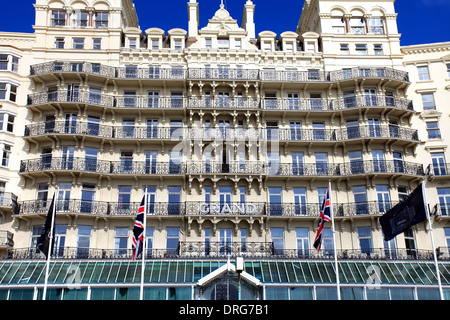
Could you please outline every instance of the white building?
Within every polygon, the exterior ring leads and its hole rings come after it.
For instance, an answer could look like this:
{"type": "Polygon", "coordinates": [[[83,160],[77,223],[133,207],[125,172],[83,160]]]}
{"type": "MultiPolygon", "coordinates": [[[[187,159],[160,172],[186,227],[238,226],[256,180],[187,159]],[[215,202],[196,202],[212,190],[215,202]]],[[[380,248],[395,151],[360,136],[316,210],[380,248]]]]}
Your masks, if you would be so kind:
{"type": "Polygon", "coordinates": [[[139,298],[140,262],[131,260],[132,229],[145,189],[149,195],[146,240],[145,299],[237,299],[236,266],[226,259],[244,256],[243,299],[333,299],[337,297],[334,252],[338,255],[342,299],[439,299],[438,279],[435,273],[430,230],[425,221],[386,243],[378,219],[425,180],[439,261],[444,298],[450,293],[448,212],[450,200],[446,154],[445,104],[448,100],[448,44],[401,47],[393,1],[348,1],[306,0],[296,31],[256,33],[253,1],[246,1],[241,25],[222,5],[204,27],[199,25],[199,2],[188,1],[188,30],[139,29],[136,11],[131,0],[85,1],[37,0],[35,34],[0,33],[0,88],[3,158],[0,173],[0,185],[9,197],[1,206],[2,253],[0,287],[0,299],[42,299],[44,260],[35,247],[54,194],[59,195],[56,207],[56,233],[49,299],[134,299],[139,298]],[[332,240],[331,223],[325,225],[323,247],[319,253],[313,247],[322,202],[330,182],[336,229],[336,248],[332,240]],[[376,291],[367,282],[378,274],[376,291]]]}

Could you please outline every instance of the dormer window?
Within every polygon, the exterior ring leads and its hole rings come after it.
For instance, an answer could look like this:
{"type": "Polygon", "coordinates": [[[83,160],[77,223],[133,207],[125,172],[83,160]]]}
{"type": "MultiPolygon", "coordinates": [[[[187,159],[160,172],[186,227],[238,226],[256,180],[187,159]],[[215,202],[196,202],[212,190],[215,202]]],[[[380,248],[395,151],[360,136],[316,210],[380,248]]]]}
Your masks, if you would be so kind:
{"type": "Polygon", "coordinates": [[[235,49],[242,49],[242,40],[240,39],[235,39],[235,49]]]}
{"type": "Polygon", "coordinates": [[[137,42],[136,38],[131,38],[133,39],[129,39],[129,48],[132,49],[136,49],[137,47],[137,42]]]}
{"type": "Polygon", "coordinates": [[[343,18],[341,17],[333,17],[332,20],[332,25],[333,33],[338,34],[342,34],[346,33],[345,22],[343,18]]]}
{"type": "Polygon", "coordinates": [[[206,38],[205,41],[205,45],[206,49],[212,49],[212,39],[210,38],[206,38]]]}
{"type": "Polygon", "coordinates": [[[272,51],[272,42],[270,41],[263,41],[263,51],[272,51]]]}
{"type": "Polygon", "coordinates": [[[221,38],[219,38],[218,41],[218,48],[221,49],[229,49],[230,47],[230,43],[229,39],[221,38]]]}
{"type": "Polygon", "coordinates": [[[177,50],[181,50],[183,49],[182,44],[182,40],[177,39],[175,40],[174,41],[174,49],[177,50]]]}

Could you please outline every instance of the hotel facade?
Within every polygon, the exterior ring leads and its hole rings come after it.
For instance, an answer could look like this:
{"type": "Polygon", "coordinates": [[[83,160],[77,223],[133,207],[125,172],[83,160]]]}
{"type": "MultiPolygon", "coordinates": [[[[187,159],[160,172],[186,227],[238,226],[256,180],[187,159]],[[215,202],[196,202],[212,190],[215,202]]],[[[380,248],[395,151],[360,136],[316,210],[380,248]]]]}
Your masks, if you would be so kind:
{"type": "Polygon", "coordinates": [[[0,170],[0,300],[42,300],[45,274],[45,258],[35,247],[51,203],[56,193],[55,246],[50,266],[47,300],[130,300],[139,299],[141,262],[132,260],[131,240],[134,222],[144,193],[148,193],[144,288],[144,300],[237,300],[240,276],[242,299],[316,300],[337,298],[334,254],[338,257],[341,298],[358,300],[383,299],[440,299],[438,279],[442,280],[443,298],[450,299],[450,189],[448,151],[450,128],[446,127],[450,97],[450,42],[401,47],[393,0],[363,1],[305,0],[296,31],[255,33],[255,3],[243,0],[243,21],[240,25],[222,4],[206,26],[199,26],[199,2],[188,1],[188,30],[151,28],[141,31],[133,0],[36,0],[34,34],[0,32],[0,143],[2,159],[0,170]],[[424,181],[432,223],[423,222],[385,243],[378,219],[424,181]],[[313,248],[322,202],[330,183],[336,242],[334,247],[331,223],[325,225],[322,251],[313,248]],[[436,275],[431,234],[433,233],[440,275],[436,275]],[[235,258],[244,257],[244,272],[238,275],[235,258]]]}

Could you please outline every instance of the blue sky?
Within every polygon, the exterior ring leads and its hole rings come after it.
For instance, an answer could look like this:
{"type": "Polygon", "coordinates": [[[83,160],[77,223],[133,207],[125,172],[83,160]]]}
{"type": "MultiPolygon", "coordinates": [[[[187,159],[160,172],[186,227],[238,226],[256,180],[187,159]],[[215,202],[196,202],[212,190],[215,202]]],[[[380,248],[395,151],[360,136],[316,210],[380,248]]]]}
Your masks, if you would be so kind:
{"type": "MultiPolygon", "coordinates": [[[[397,0],[395,4],[398,14],[398,22],[400,33],[402,33],[401,44],[406,45],[450,41],[450,23],[449,19],[450,7],[450,0],[397,0]]],[[[140,27],[145,30],[151,27],[158,27],[166,31],[176,27],[187,29],[187,0],[134,0],[137,9],[140,27]]],[[[256,33],[266,30],[270,30],[280,34],[285,31],[295,31],[303,5],[303,0],[253,0],[256,5],[255,21],[256,25],[256,33]],[[272,4],[276,2],[276,7],[272,4]]],[[[2,9],[0,13],[0,31],[23,32],[33,32],[32,26],[34,22],[34,0],[15,0],[9,1],[2,0],[2,9]]],[[[219,7],[221,0],[198,0],[200,7],[200,28],[204,27],[219,7]]],[[[227,8],[240,25],[242,20],[244,0],[224,0],[227,8]]]]}

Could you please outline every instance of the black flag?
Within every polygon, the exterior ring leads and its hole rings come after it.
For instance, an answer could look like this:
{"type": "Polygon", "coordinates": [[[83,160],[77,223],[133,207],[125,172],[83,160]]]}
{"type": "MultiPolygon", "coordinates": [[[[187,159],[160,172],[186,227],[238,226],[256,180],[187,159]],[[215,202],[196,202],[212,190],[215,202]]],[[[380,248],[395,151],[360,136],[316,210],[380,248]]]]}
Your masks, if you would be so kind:
{"type": "MultiPolygon", "coordinates": [[[[44,254],[46,258],[48,258],[50,243],[50,233],[53,229],[52,235],[52,239],[54,239],[55,233],[55,228],[52,228],[53,222],[53,214],[55,202],[55,195],[54,195],[49,209],[48,212],[44,227],[39,238],[37,242],[37,248],[44,254]]],[[[54,240],[52,243],[52,247],[50,251],[51,253],[53,250],[54,244],[54,240]]]]}
{"type": "Polygon", "coordinates": [[[413,226],[427,219],[427,215],[425,209],[425,202],[423,196],[423,184],[420,184],[415,190],[399,203],[381,217],[380,218],[380,222],[384,236],[384,240],[388,241],[394,238],[399,234],[403,233],[413,226]]]}

